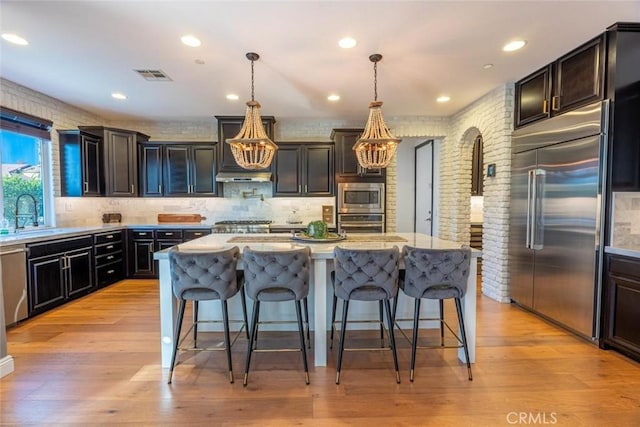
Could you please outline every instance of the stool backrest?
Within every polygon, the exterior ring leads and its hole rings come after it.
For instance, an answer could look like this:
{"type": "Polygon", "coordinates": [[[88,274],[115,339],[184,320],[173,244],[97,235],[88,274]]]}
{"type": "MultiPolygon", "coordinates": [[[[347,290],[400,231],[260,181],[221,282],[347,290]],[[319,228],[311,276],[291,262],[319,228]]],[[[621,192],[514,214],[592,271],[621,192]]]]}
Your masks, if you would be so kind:
{"type": "Polygon", "coordinates": [[[235,246],[227,250],[212,252],[196,252],[180,251],[176,248],[169,251],[169,258],[170,272],[173,291],[177,298],[188,299],[218,299],[225,300],[238,293],[238,287],[236,271],[239,257],[239,248],[235,246]]]}
{"type": "Polygon", "coordinates": [[[339,247],[334,247],[335,290],[337,294],[345,296],[351,295],[353,291],[358,291],[360,295],[368,289],[377,295],[381,289],[388,298],[393,298],[398,292],[398,277],[399,249],[395,246],[389,249],[377,249],[371,250],[347,249],[339,247]]]}
{"type": "Polygon", "coordinates": [[[261,292],[274,289],[289,290],[294,297],[289,299],[301,300],[308,295],[310,276],[310,260],[311,250],[307,247],[299,249],[279,251],[257,251],[245,246],[243,253],[243,259],[245,283],[245,288],[248,296],[255,300],[261,292]]]}
{"type": "Polygon", "coordinates": [[[458,249],[427,249],[404,246],[402,252],[405,267],[404,288],[406,293],[414,296],[428,292],[435,298],[461,298],[466,294],[470,267],[471,250],[468,246],[458,249]]]}

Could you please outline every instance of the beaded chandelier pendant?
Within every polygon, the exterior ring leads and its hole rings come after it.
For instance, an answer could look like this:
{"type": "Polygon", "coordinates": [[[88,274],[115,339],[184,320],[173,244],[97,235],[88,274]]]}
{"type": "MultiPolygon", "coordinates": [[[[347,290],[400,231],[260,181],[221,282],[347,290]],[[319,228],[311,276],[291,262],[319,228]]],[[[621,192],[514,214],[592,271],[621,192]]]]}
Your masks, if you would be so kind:
{"type": "Polygon", "coordinates": [[[369,57],[370,61],[374,63],[374,101],[369,104],[369,116],[363,132],[361,136],[353,147],[358,161],[361,167],[374,169],[381,168],[386,168],[391,162],[396,151],[397,145],[402,141],[392,135],[385,123],[382,114],[382,108],[383,102],[377,100],[377,63],[382,59],[382,55],[378,54],[374,54],[369,57]]]}
{"type": "Polygon", "coordinates": [[[259,54],[251,52],[246,54],[247,59],[251,60],[251,101],[246,102],[247,108],[244,121],[240,131],[235,137],[226,141],[229,144],[236,163],[245,169],[255,170],[269,167],[278,148],[276,144],[267,137],[262,121],[260,111],[261,105],[254,98],[254,61],[259,60],[259,54]]]}

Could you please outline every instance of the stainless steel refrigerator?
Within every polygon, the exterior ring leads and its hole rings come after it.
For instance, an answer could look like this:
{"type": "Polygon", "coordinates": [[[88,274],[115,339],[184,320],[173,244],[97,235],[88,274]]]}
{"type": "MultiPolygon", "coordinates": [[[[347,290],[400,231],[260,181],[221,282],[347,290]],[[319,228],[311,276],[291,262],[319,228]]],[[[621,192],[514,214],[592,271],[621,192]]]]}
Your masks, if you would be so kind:
{"type": "Polygon", "coordinates": [[[512,301],[587,338],[598,338],[600,266],[602,261],[601,228],[604,202],[603,196],[606,137],[609,105],[606,100],[518,129],[513,133],[512,144],[513,159],[512,168],[509,249],[509,288],[512,301]]]}

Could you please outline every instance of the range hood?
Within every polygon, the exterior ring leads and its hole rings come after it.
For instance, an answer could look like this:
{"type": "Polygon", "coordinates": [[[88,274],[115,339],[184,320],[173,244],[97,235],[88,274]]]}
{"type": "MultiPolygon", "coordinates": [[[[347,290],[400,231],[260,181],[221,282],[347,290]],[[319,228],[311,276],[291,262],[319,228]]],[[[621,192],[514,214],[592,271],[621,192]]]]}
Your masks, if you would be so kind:
{"type": "Polygon", "coordinates": [[[245,182],[271,182],[271,172],[221,172],[216,175],[216,182],[238,182],[240,183],[245,182]]]}

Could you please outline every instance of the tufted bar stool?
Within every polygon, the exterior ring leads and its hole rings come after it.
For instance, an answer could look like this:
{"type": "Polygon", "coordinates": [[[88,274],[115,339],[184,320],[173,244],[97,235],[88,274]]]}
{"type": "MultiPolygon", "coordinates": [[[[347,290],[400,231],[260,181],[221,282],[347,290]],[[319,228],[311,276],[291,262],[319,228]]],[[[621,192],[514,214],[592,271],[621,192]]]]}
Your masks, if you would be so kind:
{"type": "MultiPolygon", "coordinates": [[[[399,283],[403,293],[415,299],[414,310],[412,348],[410,374],[410,381],[414,381],[414,374],[420,315],[420,306],[421,298],[439,300],[440,308],[440,320],[441,333],[440,348],[444,348],[444,324],[452,332],[460,344],[454,348],[464,347],[468,372],[468,379],[472,381],[472,375],[465,330],[461,301],[467,291],[467,282],[469,274],[471,255],[471,249],[467,247],[456,249],[424,249],[405,246],[402,253],[405,269],[400,275],[399,283]],[[444,299],[454,299],[456,308],[459,325],[460,337],[446,324],[443,314],[443,303],[444,299]]],[[[435,348],[426,346],[421,348],[435,348]]]]}
{"type": "Polygon", "coordinates": [[[334,247],[334,273],[332,277],[335,296],[343,301],[342,308],[342,318],[340,334],[340,339],[335,382],[339,385],[343,357],[348,317],[349,302],[353,300],[366,301],[383,301],[387,315],[390,346],[393,356],[396,378],[396,382],[400,384],[400,380],[390,300],[398,295],[398,283],[399,249],[395,246],[390,249],[363,250],[349,249],[334,247]]]}
{"type": "Polygon", "coordinates": [[[227,300],[240,292],[244,319],[243,326],[248,331],[245,295],[242,290],[243,278],[242,271],[237,271],[237,264],[239,257],[239,247],[234,247],[224,251],[212,252],[182,252],[176,247],[168,251],[171,281],[174,294],[180,302],[179,310],[176,322],[174,339],[175,343],[173,351],[168,382],[170,385],[179,350],[226,350],[230,383],[234,382],[232,365],[231,350],[232,345],[230,336],[227,300]],[[205,348],[198,347],[197,340],[197,325],[204,322],[198,320],[198,302],[206,300],[220,300],[222,307],[222,320],[224,332],[225,347],[205,348]],[[193,322],[192,324],[194,344],[194,348],[181,348],[180,345],[188,335],[189,330],[181,340],[180,337],[186,304],[189,300],[194,302],[193,322]]]}
{"type": "Polygon", "coordinates": [[[254,302],[243,384],[247,385],[251,359],[253,352],[281,351],[301,351],[303,360],[306,384],[309,384],[309,376],[304,332],[301,309],[301,301],[305,300],[309,292],[310,272],[310,248],[279,251],[258,251],[245,247],[243,251],[243,256],[245,287],[247,294],[254,302]],[[282,301],[294,301],[296,311],[300,343],[299,349],[290,349],[264,350],[254,349],[254,343],[256,339],[259,320],[260,307],[262,302],[280,302],[282,301]]]}

